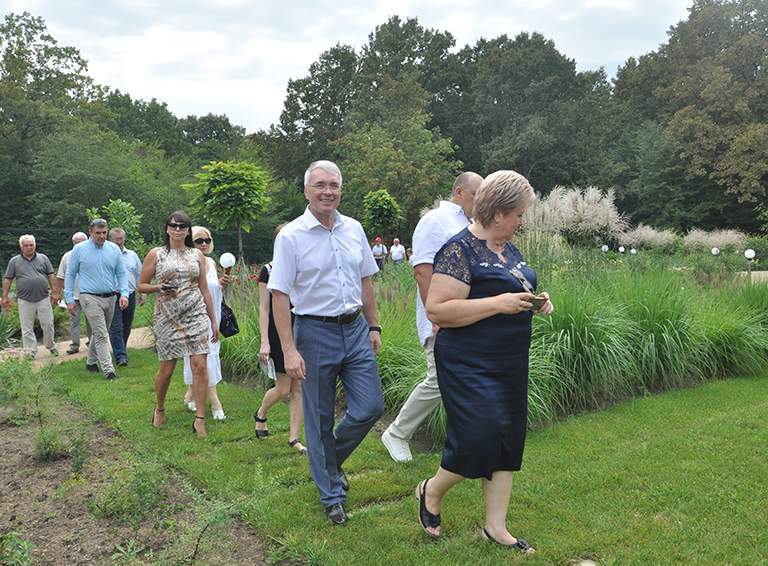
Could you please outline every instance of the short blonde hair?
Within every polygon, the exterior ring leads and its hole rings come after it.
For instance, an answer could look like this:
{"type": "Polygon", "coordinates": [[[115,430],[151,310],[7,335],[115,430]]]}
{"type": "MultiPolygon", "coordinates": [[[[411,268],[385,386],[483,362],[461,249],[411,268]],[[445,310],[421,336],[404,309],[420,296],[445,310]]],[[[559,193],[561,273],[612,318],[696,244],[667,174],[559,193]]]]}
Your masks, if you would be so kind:
{"type": "Polygon", "coordinates": [[[533,189],[526,178],[517,172],[509,170],[501,170],[488,175],[482,182],[475,196],[473,219],[479,222],[484,227],[488,227],[494,222],[496,213],[506,214],[514,209],[528,205],[534,195],[533,189]]]}
{"type": "Polygon", "coordinates": [[[205,227],[201,226],[193,226],[191,230],[192,238],[193,240],[200,237],[206,237],[211,238],[211,242],[208,248],[207,253],[208,254],[212,253],[214,249],[214,243],[211,232],[205,227]]]}

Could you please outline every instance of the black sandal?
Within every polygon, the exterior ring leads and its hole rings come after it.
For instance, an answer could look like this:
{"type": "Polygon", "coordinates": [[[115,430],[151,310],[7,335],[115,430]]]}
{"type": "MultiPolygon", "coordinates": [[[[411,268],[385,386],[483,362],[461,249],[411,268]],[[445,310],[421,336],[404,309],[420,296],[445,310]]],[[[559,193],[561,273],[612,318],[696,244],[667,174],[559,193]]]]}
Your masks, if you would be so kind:
{"type": "Polygon", "coordinates": [[[426,487],[428,480],[424,480],[417,486],[416,495],[419,500],[419,521],[422,528],[427,535],[434,539],[438,539],[441,534],[435,534],[427,530],[429,528],[435,528],[440,526],[441,522],[441,518],[440,514],[433,514],[426,508],[426,487]]]}
{"type": "MultiPolygon", "coordinates": [[[[261,439],[265,438],[269,436],[269,430],[262,430],[255,428],[255,432],[257,439],[261,439]]],[[[268,418],[260,418],[257,411],[254,415],[254,419],[256,423],[266,423],[268,418]]]]}
{"type": "Polygon", "coordinates": [[[195,427],[195,423],[197,419],[204,420],[205,420],[205,417],[197,416],[195,416],[195,420],[193,420],[192,426],[192,430],[193,434],[197,434],[197,431],[195,427]]]}
{"type": "Polygon", "coordinates": [[[512,550],[518,551],[524,553],[532,553],[536,551],[526,540],[518,538],[516,543],[512,544],[505,544],[498,541],[489,534],[487,530],[483,526],[481,535],[485,540],[495,544],[496,545],[512,550]]]}
{"type": "MultiPolygon", "coordinates": [[[[291,440],[287,443],[291,448],[295,448],[297,444],[300,444],[300,441],[298,438],[291,440]]],[[[306,455],[307,453],[307,449],[302,444],[301,448],[297,448],[297,451],[302,455],[306,455]]]]}

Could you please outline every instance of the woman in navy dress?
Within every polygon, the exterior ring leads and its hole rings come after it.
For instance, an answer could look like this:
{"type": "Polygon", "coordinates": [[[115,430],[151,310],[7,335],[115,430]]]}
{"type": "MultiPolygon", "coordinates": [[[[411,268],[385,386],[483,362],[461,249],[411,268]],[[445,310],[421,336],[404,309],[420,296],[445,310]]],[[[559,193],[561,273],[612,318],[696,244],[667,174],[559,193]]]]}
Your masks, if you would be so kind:
{"type": "Polygon", "coordinates": [[[443,498],[450,488],[466,478],[482,478],[486,512],[485,523],[480,534],[486,540],[519,551],[532,552],[533,548],[525,541],[512,536],[507,529],[506,518],[512,483],[512,472],[520,470],[526,433],[528,362],[533,312],[549,314],[554,310],[547,293],[535,296],[536,275],[510,240],[522,224],[522,217],[534,194],[528,180],[514,171],[499,171],[484,179],[476,195],[473,223],[446,243],[435,257],[432,279],[426,306],[429,318],[440,327],[434,346],[438,380],[447,418],[447,436],[441,464],[436,475],[420,483],[416,491],[420,502],[419,517],[424,532],[435,538],[440,536],[440,510],[443,498]]]}

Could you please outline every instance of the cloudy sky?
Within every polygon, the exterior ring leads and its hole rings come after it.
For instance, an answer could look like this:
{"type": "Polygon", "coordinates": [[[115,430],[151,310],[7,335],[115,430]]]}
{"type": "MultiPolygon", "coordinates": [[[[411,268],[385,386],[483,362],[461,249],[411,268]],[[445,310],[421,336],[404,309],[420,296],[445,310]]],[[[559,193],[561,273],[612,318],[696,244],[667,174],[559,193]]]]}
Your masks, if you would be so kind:
{"type": "Polygon", "coordinates": [[[553,40],[560,51],[576,61],[579,70],[604,67],[610,77],[626,59],[655,49],[666,40],[668,28],[686,17],[691,0],[360,0],[301,0],[294,2],[265,0],[0,0],[0,13],[28,11],[45,19],[50,32],[61,44],[75,46],[88,61],[90,75],[98,82],[131,94],[135,98],[164,100],[175,115],[227,114],[233,123],[245,126],[249,133],[267,127],[278,120],[288,79],[305,76],[310,64],[326,49],[338,42],[360,47],[372,31],[391,16],[417,17],[422,25],[453,33],[459,48],[478,39],[536,31],[553,40]]]}

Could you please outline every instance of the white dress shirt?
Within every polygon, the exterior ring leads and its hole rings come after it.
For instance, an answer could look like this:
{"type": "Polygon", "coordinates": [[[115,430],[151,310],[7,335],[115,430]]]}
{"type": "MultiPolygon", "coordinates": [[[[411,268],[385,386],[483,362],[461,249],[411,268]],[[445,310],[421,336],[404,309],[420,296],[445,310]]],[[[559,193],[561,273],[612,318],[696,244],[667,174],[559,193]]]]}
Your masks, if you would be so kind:
{"type": "Polygon", "coordinates": [[[126,248],[121,250],[125,267],[128,273],[128,286],[130,294],[136,291],[137,284],[142,268],[142,262],[135,251],[126,248]]]}
{"type": "MultiPolygon", "coordinates": [[[[420,219],[415,229],[412,241],[413,254],[409,260],[414,267],[421,264],[433,264],[435,255],[448,240],[466,227],[470,223],[461,206],[449,201],[441,201],[439,207],[428,212],[420,219]]],[[[432,324],[427,317],[424,305],[417,290],[416,299],[417,329],[422,346],[432,334],[432,324]]]]}
{"type": "Polygon", "coordinates": [[[336,212],[336,219],[332,230],[325,228],[307,207],[303,215],[288,223],[279,233],[274,244],[273,265],[268,285],[269,290],[275,290],[288,294],[293,305],[293,312],[298,315],[337,316],[353,312],[362,306],[362,278],[372,276],[378,269],[361,224],[354,219],[336,212]]]}

